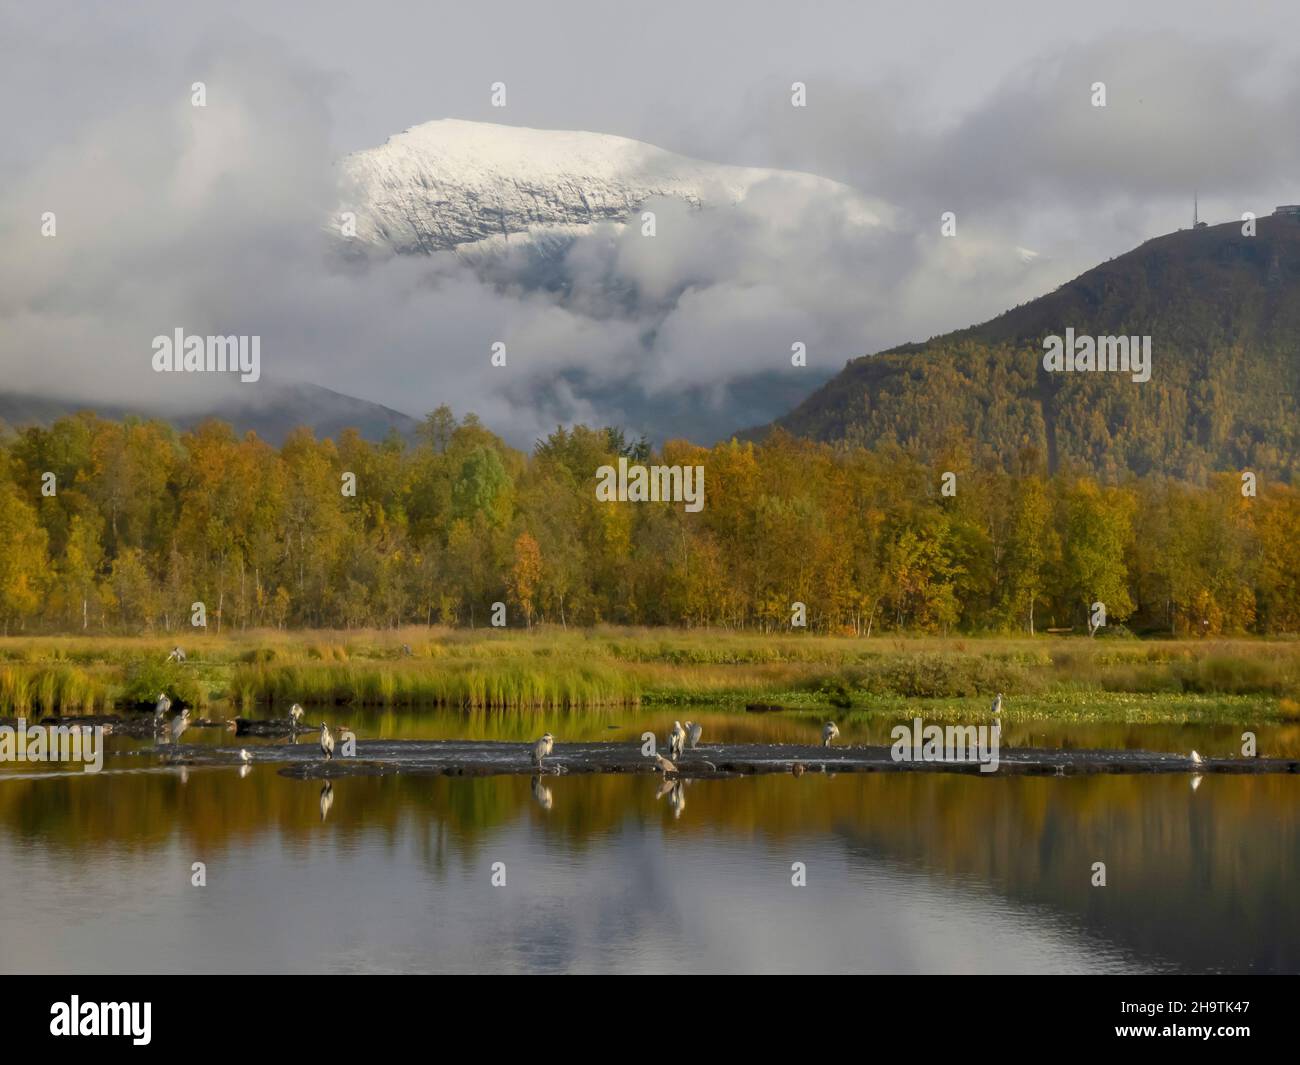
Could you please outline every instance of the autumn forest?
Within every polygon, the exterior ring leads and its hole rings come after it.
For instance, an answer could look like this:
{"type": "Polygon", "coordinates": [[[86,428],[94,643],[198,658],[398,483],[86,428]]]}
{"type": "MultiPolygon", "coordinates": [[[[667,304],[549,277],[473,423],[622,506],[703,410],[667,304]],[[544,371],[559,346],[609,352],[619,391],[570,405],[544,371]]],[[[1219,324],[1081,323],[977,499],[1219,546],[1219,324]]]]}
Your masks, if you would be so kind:
{"type": "Polygon", "coordinates": [[[183,435],[160,421],[108,421],[87,413],[0,436],[0,632],[117,633],[185,631],[201,602],[209,629],[489,624],[493,603],[505,603],[508,626],[626,624],[787,631],[803,612],[808,631],[839,634],[1088,631],[1093,603],[1105,603],[1107,635],[1128,632],[1193,636],[1300,632],[1300,492],[1263,479],[1251,495],[1238,471],[1216,474],[1199,486],[1150,476],[1107,484],[1066,471],[1047,478],[971,467],[958,456],[938,467],[923,466],[897,450],[832,447],[776,433],[760,443],[666,444],[660,456],[612,429],[557,429],[527,455],[507,446],[472,415],[459,419],[442,407],[428,416],[414,442],[395,435],[374,444],[349,431],[333,442],[296,429],[279,448],[213,420],[183,435]],[[619,457],[704,466],[706,503],[698,514],[669,503],[597,502],[595,470],[619,457]]]}

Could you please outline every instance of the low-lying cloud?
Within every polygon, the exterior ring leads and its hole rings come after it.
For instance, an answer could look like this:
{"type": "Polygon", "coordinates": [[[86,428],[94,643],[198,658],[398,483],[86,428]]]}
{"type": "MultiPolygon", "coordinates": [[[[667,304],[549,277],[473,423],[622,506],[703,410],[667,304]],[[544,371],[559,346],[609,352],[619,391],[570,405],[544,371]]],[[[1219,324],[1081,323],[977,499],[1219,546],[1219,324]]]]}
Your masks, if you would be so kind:
{"type": "MultiPolygon", "coordinates": [[[[1100,241],[1129,239],[1118,231],[1149,224],[1195,172],[1211,197],[1267,189],[1295,170],[1295,141],[1278,134],[1295,113],[1296,81],[1288,69],[1263,88],[1243,76],[1241,56],[1184,42],[1104,42],[1029,64],[949,129],[922,130],[878,119],[853,126],[854,114],[877,114],[870,88],[821,86],[809,105],[757,131],[737,118],[735,141],[714,155],[762,151],[764,162],[834,176],[894,206],[882,224],[863,224],[852,196],[825,196],[804,183],[775,180],[755,188],[743,204],[695,210],[673,200],[656,200],[657,234],[610,222],[495,249],[421,256],[345,255],[327,223],[338,203],[331,106],[349,87],[342,77],[296,56],[284,43],[231,27],[182,60],[140,52],[167,75],[103,88],[115,97],[21,162],[0,167],[9,187],[0,202],[0,390],[115,404],[146,404],[180,412],[212,406],[247,386],[205,374],[158,375],[150,370],[151,338],[183,327],[188,333],[260,335],[264,382],[307,380],[419,415],[441,403],[473,412],[516,444],[526,445],[559,422],[619,423],[658,438],[670,430],[711,441],[763,413],[753,385],[766,379],[808,390],[854,356],[978,321],[1055,286],[1094,262],[1100,241]],[[1109,109],[1086,106],[1088,82],[1109,78],[1109,109]],[[1189,77],[1197,120],[1179,114],[1178,86],[1189,77]],[[956,210],[959,236],[939,236],[939,211],[956,210]],[[208,107],[190,106],[193,80],[206,83],[208,107]],[[789,364],[794,342],[807,345],[808,369],[789,364]],[[56,213],[57,237],[41,236],[42,213],[56,213]],[[506,343],[507,366],[491,365],[491,345],[506,343]]],[[[772,417],[788,406],[788,395],[773,391],[772,417]]]]}

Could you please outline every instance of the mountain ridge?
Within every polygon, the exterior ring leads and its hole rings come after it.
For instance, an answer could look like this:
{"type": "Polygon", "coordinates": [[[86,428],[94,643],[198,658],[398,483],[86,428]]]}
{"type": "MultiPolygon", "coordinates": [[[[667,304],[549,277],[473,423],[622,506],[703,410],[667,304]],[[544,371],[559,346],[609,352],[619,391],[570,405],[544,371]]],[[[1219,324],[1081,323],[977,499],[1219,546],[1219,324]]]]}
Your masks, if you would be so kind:
{"type": "Polygon", "coordinates": [[[1247,468],[1292,480],[1300,470],[1297,353],[1300,348],[1300,220],[1274,214],[1257,220],[1257,236],[1243,236],[1239,221],[1157,236],[1039,297],[976,325],[849,360],[844,369],[785,416],[736,435],[753,440],[776,428],[824,442],[871,446],[895,444],[927,461],[991,462],[1008,469],[1077,467],[1114,480],[1126,474],[1162,473],[1199,480],[1212,470],[1247,468]],[[1136,385],[1121,374],[1049,373],[1042,369],[1043,337],[1063,334],[1069,326],[1079,335],[1150,335],[1153,339],[1153,381],[1136,385]]]}
{"type": "Polygon", "coordinates": [[[354,428],[366,439],[380,440],[393,430],[410,439],[420,421],[396,410],[314,384],[262,382],[258,396],[252,401],[223,401],[194,411],[166,412],[160,404],[105,403],[0,391],[0,423],[16,428],[34,424],[46,426],[60,418],[88,410],[113,421],[131,415],[163,421],[185,431],[212,417],[230,423],[238,434],[254,431],[259,437],[279,446],[290,430],[302,426],[310,427],[318,438],[335,438],[345,429],[354,428]]]}

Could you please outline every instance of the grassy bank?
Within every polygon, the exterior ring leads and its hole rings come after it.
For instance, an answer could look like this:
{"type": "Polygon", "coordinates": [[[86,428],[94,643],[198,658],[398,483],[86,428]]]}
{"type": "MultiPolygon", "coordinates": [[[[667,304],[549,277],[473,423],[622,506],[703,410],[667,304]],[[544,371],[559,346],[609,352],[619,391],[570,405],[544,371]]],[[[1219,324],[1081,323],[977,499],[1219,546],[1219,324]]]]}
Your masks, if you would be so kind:
{"type": "Polygon", "coordinates": [[[92,712],[151,705],[161,690],[195,708],[226,700],[245,712],[291,704],[547,709],[625,705],[765,702],[848,717],[881,712],[896,714],[923,707],[928,717],[967,717],[984,709],[995,692],[1006,693],[1006,718],[1112,721],[1147,721],[1300,719],[1300,641],[1151,641],[1068,638],[1010,639],[872,639],[648,629],[477,631],[420,628],[395,631],[252,632],[228,636],[199,635],[184,642],[189,660],[182,666],[164,661],[174,641],[144,638],[49,637],[0,639],[0,715],[92,712]]]}

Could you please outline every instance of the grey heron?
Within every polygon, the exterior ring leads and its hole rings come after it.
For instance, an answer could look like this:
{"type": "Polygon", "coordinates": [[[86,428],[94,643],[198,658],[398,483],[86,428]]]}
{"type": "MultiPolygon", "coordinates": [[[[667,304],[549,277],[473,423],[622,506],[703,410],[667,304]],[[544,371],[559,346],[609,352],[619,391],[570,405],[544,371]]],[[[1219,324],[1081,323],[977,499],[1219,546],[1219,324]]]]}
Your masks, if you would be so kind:
{"type": "Polygon", "coordinates": [[[1003,694],[999,692],[996,697],[991,706],[991,713],[996,717],[1001,714],[1003,707],[1003,694]]]}
{"type": "Polygon", "coordinates": [[[685,728],[688,742],[691,749],[696,748],[702,735],[702,726],[698,723],[694,723],[689,720],[685,722],[685,728]]]}
{"type": "Polygon", "coordinates": [[[532,760],[534,765],[541,769],[543,763],[543,759],[551,754],[554,744],[554,740],[551,733],[547,732],[535,742],[532,748],[532,760]]]}
{"type": "Polygon", "coordinates": [[[304,715],[304,711],[300,704],[294,703],[290,709],[290,717],[292,722],[295,726],[300,723],[304,715]]]}
{"type": "Polygon", "coordinates": [[[186,659],[186,654],[179,645],[174,647],[168,656],[167,662],[185,663],[186,659]]]}
{"type": "Polygon", "coordinates": [[[670,754],[673,759],[681,759],[684,748],[686,737],[686,733],[679,721],[674,721],[674,725],[669,738],[670,754]]]}
{"type": "Polygon", "coordinates": [[[170,726],[172,743],[177,743],[189,725],[189,712],[188,708],[184,708],[179,715],[173,719],[170,726]]]}
{"type": "Polygon", "coordinates": [[[242,747],[239,752],[239,757],[242,763],[246,764],[251,763],[252,757],[249,751],[242,747]]]}
{"type": "Polygon", "coordinates": [[[334,739],[330,732],[327,724],[322,722],[320,728],[320,747],[326,759],[331,760],[333,756],[334,746],[335,746],[334,739]]]}
{"type": "Polygon", "coordinates": [[[1194,749],[1193,749],[1190,756],[1192,763],[1198,765],[1203,764],[1203,757],[1194,749]]]}
{"type": "Polygon", "coordinates": [[[674,773],[678,772],[676,765],[671,761],[659,754],[655,754],[654,759],[657,769],[664,774],[674,773]]]}
{"type": "Polygon", "coordinates": [[[827,722],[824,727],[822,733],[822,738],[823,746],[827,747],[831,746],[833,740],[839,737],[839,730],[834,722],[827,722]]]}
{"type": "Polygon", "coordinates": [[[165,693],[160,693],[155,708],[155,721],[161,720],[170,708],[171,704],[171,700],[167,697],[165,693]]]}

